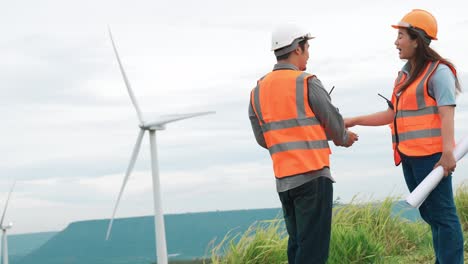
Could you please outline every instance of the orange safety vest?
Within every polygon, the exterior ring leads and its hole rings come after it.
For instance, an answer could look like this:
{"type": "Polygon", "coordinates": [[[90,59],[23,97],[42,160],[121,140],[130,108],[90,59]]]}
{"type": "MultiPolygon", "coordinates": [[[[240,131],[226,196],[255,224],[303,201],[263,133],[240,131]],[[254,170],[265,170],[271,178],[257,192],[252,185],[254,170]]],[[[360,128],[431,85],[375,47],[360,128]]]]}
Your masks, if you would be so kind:
{"type": "Polygon", "coordinates": [[[308,79],[315,76],[296,70],[275,70],[257,82],[257,86],[251,91],[251,103],[258,119],[269,151],[273,162],[273,167],[276,178],[282,178],[311,171],[319,170],[325,167],[329,167],[329,160],[330,150],[325,132],[308,103],[308,79]]]}
{"type": "MultiPolygon", "coordinates": [[[[412,83],[408,87],[405,91],[398,95],[398,90],[407,78],[406,72],[400,71],[396,80],[392,96],[392,102],[394,107],[395,115],[394,121],[390,125],[392,132],[392,139],[395,165],[398,166],[401,162],[400,152],[407,156],[415,157],[426,156],[437,153],[442,152],[443,149],[441,131],[441,123],[436,100],[428,94],[428,82],[440,63],[440,61],[428,62],[421,75],[412,83]]],[[[450,67],[453,73],[456,75],[456,70],[450,67]]]]}

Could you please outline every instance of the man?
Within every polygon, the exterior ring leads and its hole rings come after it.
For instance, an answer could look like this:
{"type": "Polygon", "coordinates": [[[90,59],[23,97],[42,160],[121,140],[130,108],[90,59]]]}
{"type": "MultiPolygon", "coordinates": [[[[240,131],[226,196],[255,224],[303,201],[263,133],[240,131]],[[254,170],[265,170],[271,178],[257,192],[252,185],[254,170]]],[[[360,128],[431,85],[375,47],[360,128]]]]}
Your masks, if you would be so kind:
{"type": "Polygon", "coordinates": [[[278,61],[272,71],[258,81],[256,87],[252,90],[249,111],[249,116],[256,140],[260,146],[268,149],[272,158],[277,188],[282,205],[286,227],[289,235],[288,246],[288,260],[290,264],[321,264],[327,262],[329,247],[333,197],[333,179],[330,173],[329,157],[330,153],[327,138],[331,138],[336,146],[349,147],[358,139],[357,135],[345,129],[344,122],[337,108],[332,105],[330,97],[319,80],[313,75],[304,72],[309,57],[308,40],[313,38],[310,34],[293,25],[285,25],[272,32],[272,48],[278,61]]]}

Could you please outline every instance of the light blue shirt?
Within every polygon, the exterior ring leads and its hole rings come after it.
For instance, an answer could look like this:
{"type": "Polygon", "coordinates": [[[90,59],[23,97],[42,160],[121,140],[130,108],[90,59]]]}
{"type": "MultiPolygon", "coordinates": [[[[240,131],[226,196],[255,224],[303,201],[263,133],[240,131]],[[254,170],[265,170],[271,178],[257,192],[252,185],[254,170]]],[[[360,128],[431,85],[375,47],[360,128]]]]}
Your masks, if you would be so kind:
{"type": "Polygon", "coordinates": [[[428,85],[428,92],[431,96],[435,98],[438,106],[450,106],[448,105],[456,106],[456,92],[455,77],[452,71],[447,65],[443,64],[439,64],[436,70],[432,76],[429,80],[428,85]]]}
{"type": "MultiPolygon", "coordinates": [[[[438,106],[456,106],[456,86],[455,77],[452,71],[447,65],[440,63],[435,71],[428,81],[428,91],[429,95],[433,97],[436,101],[438,106]]],[[[408,61],[401,70],[407,74],[409,78],[410,65],[408,61]]]]}

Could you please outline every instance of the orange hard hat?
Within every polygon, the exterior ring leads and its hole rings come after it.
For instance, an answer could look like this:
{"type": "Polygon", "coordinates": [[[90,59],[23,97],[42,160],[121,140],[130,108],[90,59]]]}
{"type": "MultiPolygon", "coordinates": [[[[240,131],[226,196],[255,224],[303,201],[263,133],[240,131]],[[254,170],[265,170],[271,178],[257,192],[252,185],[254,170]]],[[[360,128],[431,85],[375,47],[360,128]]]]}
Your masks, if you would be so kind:
{"type": "Polygon", "coordinates": [[[427,36],[433,40],[437,40],[437,30],[438,32],[437,22],[434,16],[430,13],[424,10],[420,9],[414,9],[403,17],[400,22],[396,25],[392,25],[392,27],[397,28],[415,28],[424,31],[427,36]]]}

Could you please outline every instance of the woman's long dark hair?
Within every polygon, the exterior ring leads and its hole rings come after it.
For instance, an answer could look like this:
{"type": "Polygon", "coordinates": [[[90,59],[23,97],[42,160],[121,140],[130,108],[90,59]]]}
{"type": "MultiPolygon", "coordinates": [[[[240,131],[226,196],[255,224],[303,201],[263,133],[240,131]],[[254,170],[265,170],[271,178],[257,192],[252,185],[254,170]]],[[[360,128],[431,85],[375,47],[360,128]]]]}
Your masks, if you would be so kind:
{"type": "MultiPolygon", "coordinates": [[[[439,55],[436,51],[429,47],[429,44],[425,41],[423,36],[418,32],[414,29],[408,28],[407,31],[409,35],[412,40],[417,40],[417,46],[415,56],[415,64],[411,68],[410,72],[410,76],[399,89],[400,93],[401,92],[407,89],[411,83],[417,79],[423,72],[425,67],[429,61],[438,61],[451,67],[455,68],[451,62],[444,58],[439,55]]],[[[455,75],[455,79],[456,91],[457,94],[461,92],[461,87],[457,75],[455,75]]]]}

